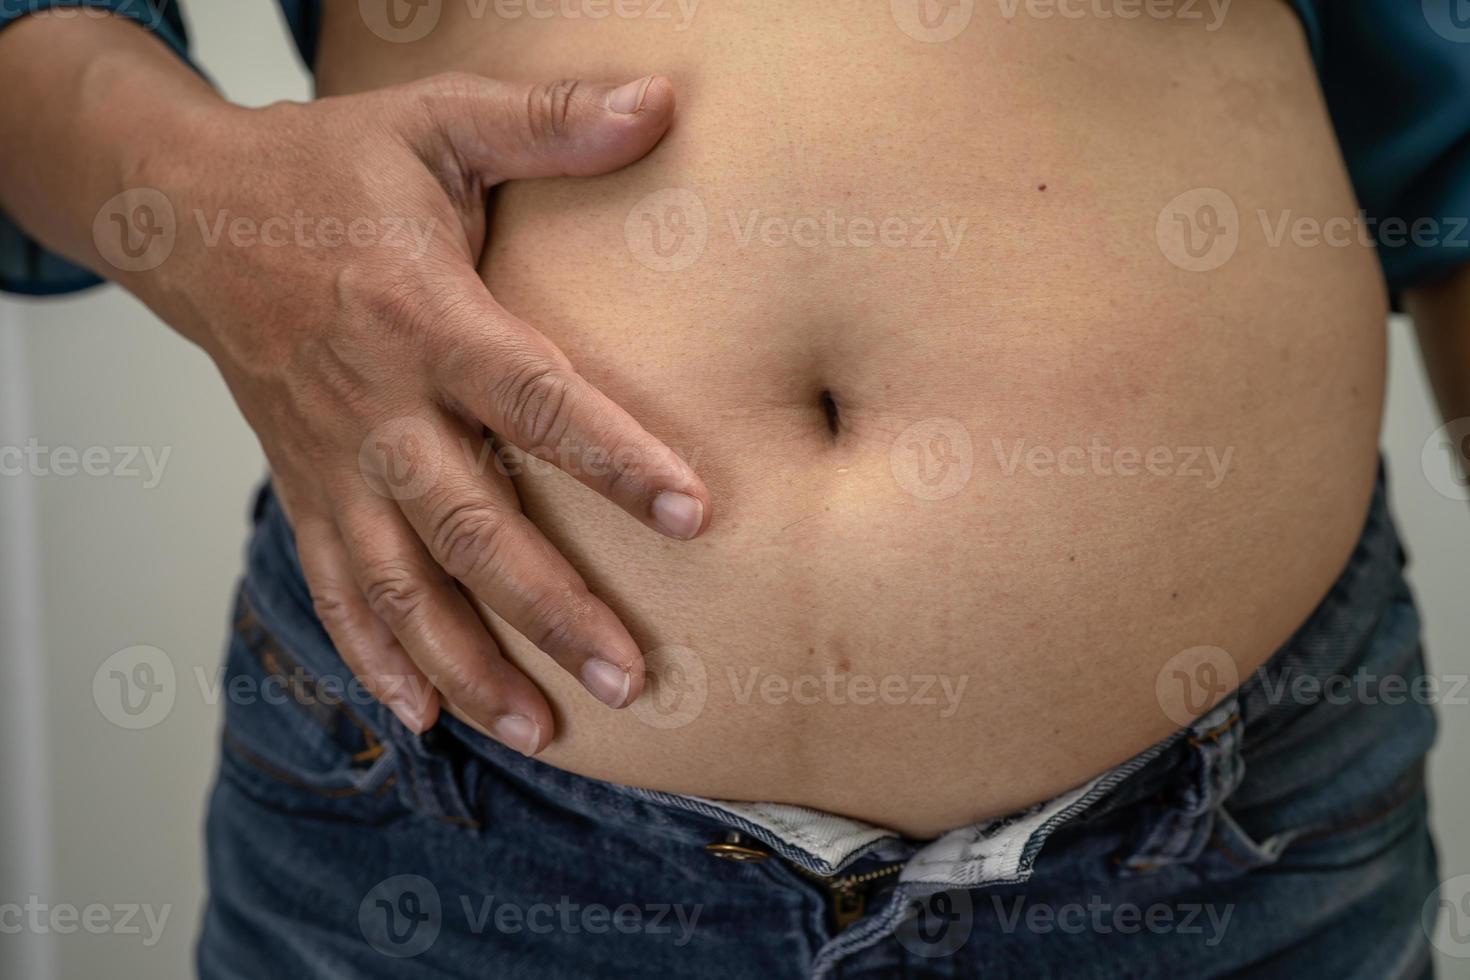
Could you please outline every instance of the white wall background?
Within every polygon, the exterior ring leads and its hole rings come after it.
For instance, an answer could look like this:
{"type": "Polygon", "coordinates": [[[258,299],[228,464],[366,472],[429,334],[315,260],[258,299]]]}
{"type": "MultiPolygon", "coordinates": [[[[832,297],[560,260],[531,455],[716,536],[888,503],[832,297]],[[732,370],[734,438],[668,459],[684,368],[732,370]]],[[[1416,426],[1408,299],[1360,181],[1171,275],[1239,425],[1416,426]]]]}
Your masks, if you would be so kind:
{"type": "MultiPolygon", "coordinates": [[[[0,480],[0,807],[0,904],[32,895],[52,904],[145,904],[170,913],[157,944],[145,945],[148,936],[0,934],[0,977],[165,980],[192,975],[191,948],[202,900],[201,812],[212,771],[217,708],[202,694],[196,672],[213,679],[224,641],[232,586],[240,569],[250,489],[262,473],[261,454],[208,360],[121,291],[110,286],[74,300],[35,302],[0,299],[0,445],[122,446],[169,452],[162,482],[151,489],[135,478],[7,478],[0,480]],[[178,673],[177,701],[165,721],[144,731],[122,731],[99,714],[92,697],[93,675],[109,654],[141,643],[166,650],[178,673]]],[[[1413,558],[1412,575],[1425,616],[1434,673],[1470,674],[1470,607],[1464,588],[1470,565],[1470,506],[1437,493],[1421,471],[1420,448],[1438,424],[1406,322],[1393,322],[1390,406],[1383,438],[1392,469],[1395,509],[1413,558]]],[[[198,57],[229,96],[247,105],[307,96],[309,88],[272,2],[189,0],[198,57]]],[[[1433,759],[1434,814],[1446,877],[1470,872],[1470,709],[1463,703],[1442,709],[1442,739],[1433,759]]],[[[1470,960],[1445,961],[1442,976],[1470,976],[1470,960]]]]}

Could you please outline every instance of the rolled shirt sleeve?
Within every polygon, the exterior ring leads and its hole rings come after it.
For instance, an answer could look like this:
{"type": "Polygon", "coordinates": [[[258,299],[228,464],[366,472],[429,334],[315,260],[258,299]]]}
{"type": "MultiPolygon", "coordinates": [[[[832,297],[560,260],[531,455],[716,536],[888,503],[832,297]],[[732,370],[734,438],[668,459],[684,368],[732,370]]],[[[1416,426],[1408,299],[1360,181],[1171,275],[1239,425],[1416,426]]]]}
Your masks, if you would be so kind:
{"type": "Polygon", "coordinates": [[[1390,288],[1394,293],[1441,278],[1470,259],[1470,7],[1460,0],[1426,3],[1415,0],[1309,0],[1313,9],[1303,14],[1313,45],[1322,86],[1342,151],[1390,288]]]}

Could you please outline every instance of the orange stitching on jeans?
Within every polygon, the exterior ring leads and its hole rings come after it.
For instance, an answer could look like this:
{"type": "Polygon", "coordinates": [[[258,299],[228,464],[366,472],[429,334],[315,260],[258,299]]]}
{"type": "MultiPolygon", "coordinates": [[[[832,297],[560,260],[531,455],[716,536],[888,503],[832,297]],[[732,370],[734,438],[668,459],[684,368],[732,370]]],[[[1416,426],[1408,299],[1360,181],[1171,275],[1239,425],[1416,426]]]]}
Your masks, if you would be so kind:
{"type": "Polygon", "coordinates": [[[1237,711],[1219,725],[1212,729],[1198,736],[1192,734],[1186,738],[1191,746],[1200,747],[1205,740],[1213,742],[1218,740],[1219,736],[1223,734],[1240,721],[1241,715],[1237,711]]]}
{"type": "Polygon", "coordinates": [[[1413,776],[1404,781],[1402,790],[1391,797],[1388,802],[1371,812],[1343,823],[1301,834],[1294,839],[1293,843],[1317,840],[1345,832],[1360,829],[1380,821],[1389,816],[1415,799],[1424,787],[1424,773],[1422,763],[1413,776]]]}
{"type": "Polygon", "coordinates": [[[1210,840],[1211,846],[1222,854],[1232,864],[1244,870],[1253,870],[1255,865],[1248,863],[1233,851],[1217,831],[1212,830],[1210,840]]]}
{"type": "Polygon", "coordinates": [[[259,619],[247,594],[242,591],[240,595],[240,613],[236,619],[236,629],[243,633],[248,629],[259,636],[259,649],[247,646],[267,671],[280,677],[288,683],[299,705],[306,706],[300,697],[302,685],[310,689],[305,692],[328,704],[347,719],[358,731],[365,743],[365,748],[350,757],[355,762],[372,762],[382,754],[383,746],[375,731],[369,726],[341,699],[330,700],[323,697],[315,678],[293,657],[288,653],[259,619]]]}
{"type": "MultiPolygon", "coordinates": [[[[290,786],[330,799],[341,799],[366,795],[364,790],[354,787],[327,788],[314,786],[301,780],[289,772],[277,766],[248,749],[232,734],[225,732],[223,736],[232,749],[254,766],[273,778],[290,786]]],[[[383,796],[396,782],[396,773],[391,773],[371,795],[375,796],[383,796]]]]}

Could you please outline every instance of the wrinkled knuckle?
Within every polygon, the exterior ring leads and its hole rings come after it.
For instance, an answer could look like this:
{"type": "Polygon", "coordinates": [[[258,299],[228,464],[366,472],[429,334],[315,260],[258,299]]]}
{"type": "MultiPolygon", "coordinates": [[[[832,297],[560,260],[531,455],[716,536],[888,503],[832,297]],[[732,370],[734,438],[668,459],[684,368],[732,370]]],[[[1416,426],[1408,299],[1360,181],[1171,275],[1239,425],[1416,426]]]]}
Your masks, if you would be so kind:
{"type": "Polygon", "coordinates": [[[312,588],[310,596],[313,609],[317,617],[329,634],[336,634],[348,627],[352,619],[351,606],[346,596],[335,588],[312,588]]]}
{"type": "Polygon", "coordinates": [[[435,689],[442,690],[455,704],[484,707],[499,702],[499,694],[494,684],[469,661],[451,660],[440,666],[428,676],[435,689]]]}
{"type": "Polygon", "coordinates": [[[428,590],[419,578],[411,564],[399,561],[384,561],[364,570],[364,594],[370,609],[392,629],[397,629],[415,618],[428,600],[428,590]]]}
{"type": "Polygon", "coordinates": [[[616,497],[640,497],[650,495],[653,491],[648,479],[648,468],[645,464],[643,452],[634,446],[616,447],[609,453],[605,479],[606,494],[616,497]]]}
{"type": "Polygon", "coordinates": [[[435,520],[431,540],[431,549],[441,565],[450,576],[461,581],[474,579],[499,565],[510,523],[506,515],[479,502],[461,502],[444,507],[435,520]]]}
{"type": "Polygon", "coordinates": [[[549,652],[571,652],[586,646],[584,640],[588,626],[594,614],[594,606],[590,594],[584,589],[569,587],[549,592],[533,599],[530,609],[530,631],[527,636],[539,649],[549,652]]]}
{"type": "Polygon", "coordinates": [[[532,141],[538,143],[558,138],[564,135],[567,130],[574,94],[579,84],[576,79],[565,79],[534,85],[527,91],[526,118],[532,141]]]}
{"type": "Polygon", "coordinates": [[[559,444],[570,428],[570,415],[574,379],[568,371],[551,363],[538,362],[508,373],[500,383],[497,398],[501,409],[500,414],[513,440],[530,449],[549,449],[559,444]]]}

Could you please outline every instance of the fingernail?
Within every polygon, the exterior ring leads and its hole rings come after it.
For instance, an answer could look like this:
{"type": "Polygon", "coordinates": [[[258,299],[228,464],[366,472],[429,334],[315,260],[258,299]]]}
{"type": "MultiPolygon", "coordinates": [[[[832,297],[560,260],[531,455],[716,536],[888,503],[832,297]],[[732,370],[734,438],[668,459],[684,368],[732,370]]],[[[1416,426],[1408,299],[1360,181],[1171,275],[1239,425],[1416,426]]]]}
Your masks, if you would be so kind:
{"type": "Polygon", "coordinates": [[[665,534],[683,540],[690,539],[698,533],[703,520],[703,505],[701,501],[689,495],[672,491],[662,491],[655,497],[652,507],[652,514],[657,525],[665,534]]]}
{"type": "Polygon", "coordinates": [[[607,106],[611,111],[622,114],[631,114],[637,112],[642,104],[645,92],[653,77],[651,75],[623,85],[610,92],[607,98],[607,106]]]}
{"type": "Polygon", "coordinates": [[[602,702],[613,708],[620,708],[626,703],[631,684],[630,674],[608,661],[594,658],[587,661],[581,671],[582,681],[589,691],[602,702]]]}
{"type": "Polygon", "coordinates": [[[416,734],[422,734],[427,729],[422,714],[409,704],[398,702],[388,702],[387,706],[403,725],[416,734]]]}
{"type": "Polygon", "coordinates": [[[540,739],[540,726],[524,715],[512,714],[502,716],[495,721],[493,728],[497,738],[508,746],[525,755],[533,755],[539,747],[540,739]]]}

